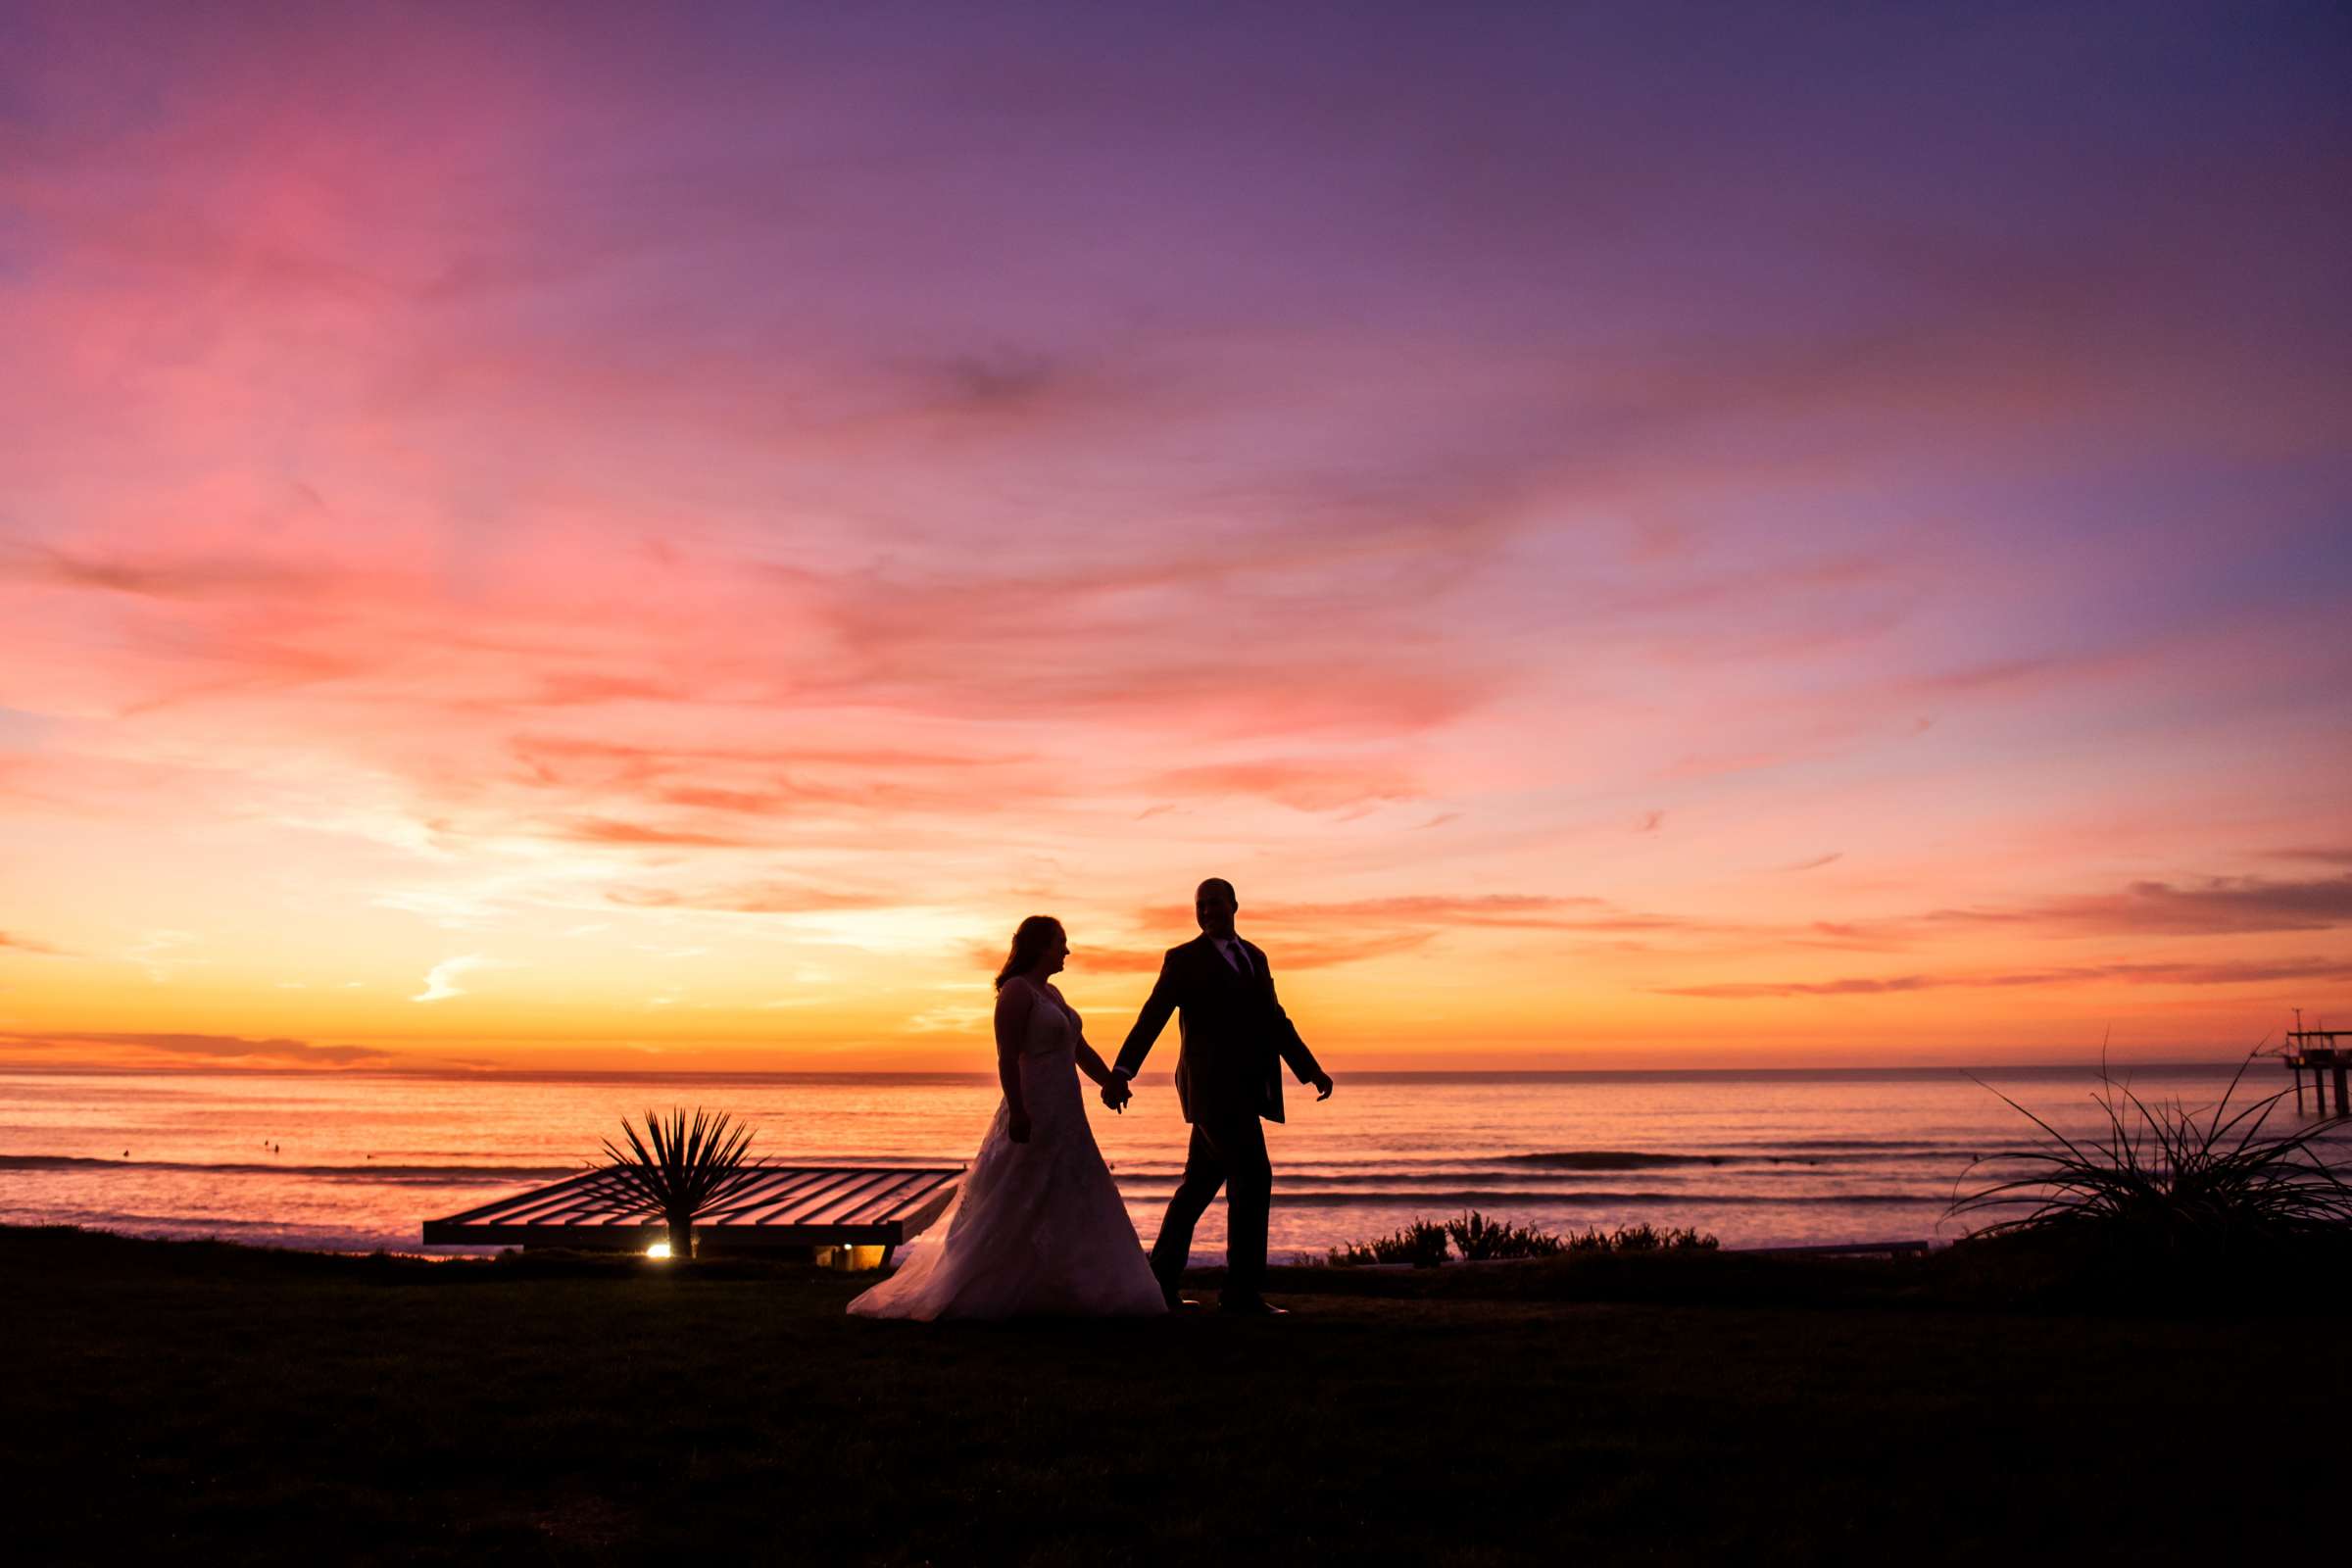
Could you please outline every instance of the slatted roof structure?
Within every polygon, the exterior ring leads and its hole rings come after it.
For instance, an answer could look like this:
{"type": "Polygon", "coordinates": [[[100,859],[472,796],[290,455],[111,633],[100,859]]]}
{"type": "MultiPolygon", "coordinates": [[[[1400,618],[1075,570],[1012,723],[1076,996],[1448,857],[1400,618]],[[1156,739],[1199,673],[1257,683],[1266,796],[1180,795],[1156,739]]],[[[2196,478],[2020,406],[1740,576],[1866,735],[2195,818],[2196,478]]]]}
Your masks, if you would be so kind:
{"type": "MultiPolygon", "coordinates": [[[[896,1248],[936,1218],[951,1200],[962,1174],[962,1166],[778,1165],[760,1167],[760,1174],[694,1224],[699,1245],[727,1250],[863,1246],[896,1248]]],[[[597,1170],[422,1225],[422,1241],[428,1245],[511,1246],[595,1250],[644,1250],[668,1236],[661,1216],[605,1171],[597,1170]]]]}

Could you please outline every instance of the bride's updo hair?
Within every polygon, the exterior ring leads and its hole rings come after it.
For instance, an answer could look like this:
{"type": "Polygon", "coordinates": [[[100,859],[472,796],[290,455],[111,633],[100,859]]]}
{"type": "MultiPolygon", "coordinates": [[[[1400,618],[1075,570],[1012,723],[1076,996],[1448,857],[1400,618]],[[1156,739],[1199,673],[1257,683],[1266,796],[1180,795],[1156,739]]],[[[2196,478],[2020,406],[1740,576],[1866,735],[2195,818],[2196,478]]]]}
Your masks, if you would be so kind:
{"type": "Polygon", "coordinates": [[[1052,941],[1062,934],[1061,923],[1054,917],[1045,915],[1031,915],[1021,922],[1013,935],[1009,952],[1004,963],[995,980],[995,987],[1000,991],[1006,980],[1031,968],[1052,941]]]}

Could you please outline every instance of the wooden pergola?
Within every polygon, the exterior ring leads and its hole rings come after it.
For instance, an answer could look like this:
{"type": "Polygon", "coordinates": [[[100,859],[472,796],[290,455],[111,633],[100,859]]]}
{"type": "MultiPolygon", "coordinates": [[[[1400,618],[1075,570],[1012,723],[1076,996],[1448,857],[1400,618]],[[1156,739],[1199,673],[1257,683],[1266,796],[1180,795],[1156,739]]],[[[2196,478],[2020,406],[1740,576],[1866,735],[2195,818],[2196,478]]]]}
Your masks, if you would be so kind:
{"type": "MultiPolygon", "coordinates": [[[[887,1264],[892,1250],[930,1224],[951,1201],[962,1173],[962,1166],[778,1165],[760,1167],[760,1174],[694,1224],[698,1250],[831,1252],[850,1267],[887,1264]]],[[[669,1234],[662,1217],[605,1171],[597,1170],[422,1225],[423,1244],[649,1251],[669,1234]]]]}

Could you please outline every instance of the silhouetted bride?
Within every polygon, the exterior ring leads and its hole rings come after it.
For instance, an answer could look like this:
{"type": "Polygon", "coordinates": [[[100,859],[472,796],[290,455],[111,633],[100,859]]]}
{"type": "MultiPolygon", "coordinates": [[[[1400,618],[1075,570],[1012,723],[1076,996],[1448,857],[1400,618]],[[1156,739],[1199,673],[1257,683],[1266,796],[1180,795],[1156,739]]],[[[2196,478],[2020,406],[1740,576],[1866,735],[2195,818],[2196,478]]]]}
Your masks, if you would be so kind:
{"type": "Polygon", "coordinates": [[[849,1303],[852,1314],[921,1319],[1066,1315],[1149,1315],[1166,1312],[1166,1304],[1087,1120],[1077,1073],[1106,1085],[1110,1070],[1082,1035],[1082,1022],[1048,978],[1062,968],[1069,949],[1059,921],[1037,914],[1021,921],[996,984],[995,1036],[1004,1100],[953,1204],[937,1227],[912,1245],[901,1269],[849,1303]]]}

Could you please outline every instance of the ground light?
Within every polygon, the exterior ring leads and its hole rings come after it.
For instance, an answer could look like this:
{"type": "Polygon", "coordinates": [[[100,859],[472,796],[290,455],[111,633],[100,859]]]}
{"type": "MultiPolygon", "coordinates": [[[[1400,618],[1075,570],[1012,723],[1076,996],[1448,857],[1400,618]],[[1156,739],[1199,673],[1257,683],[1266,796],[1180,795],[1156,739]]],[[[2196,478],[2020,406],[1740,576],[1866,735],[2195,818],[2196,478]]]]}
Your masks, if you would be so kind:
{"type": "Polygon", "coordinates": [[[877,1245],[843,1245],[815,1248],[814,1260],[818,1266],[845,1272],[864,1272],[878,1269],[883,1266],[887,1249],[877,1245]]]}

